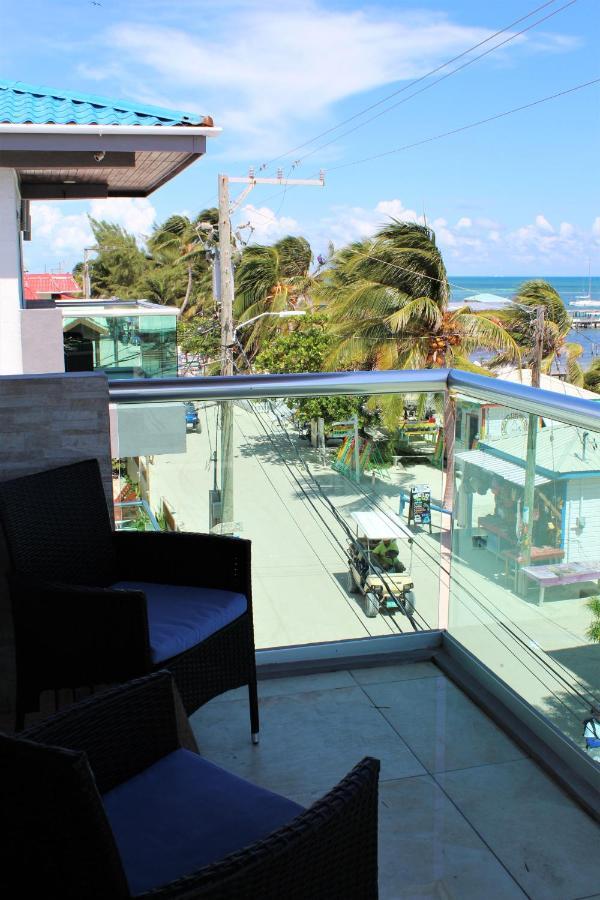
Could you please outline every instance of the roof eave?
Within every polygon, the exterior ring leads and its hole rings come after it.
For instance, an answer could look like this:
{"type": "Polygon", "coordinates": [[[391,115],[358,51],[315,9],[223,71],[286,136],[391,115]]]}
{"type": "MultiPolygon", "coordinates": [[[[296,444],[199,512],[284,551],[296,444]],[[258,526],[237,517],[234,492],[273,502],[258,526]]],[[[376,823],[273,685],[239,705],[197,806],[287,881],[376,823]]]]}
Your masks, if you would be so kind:
{"type": "Polygon", "coordinates": [[[101,136],[106,135],[141,135],[186,136],[191,137],[198,136],[215,138],[222,132],[222,128],[215,126],[161,126],[157,125],[149,126],[136,125],[132,126],[116,125],[41,124],[25,123],[5,123],[0,123],[0,133],[56,134],[87,135],[101,136]]]}

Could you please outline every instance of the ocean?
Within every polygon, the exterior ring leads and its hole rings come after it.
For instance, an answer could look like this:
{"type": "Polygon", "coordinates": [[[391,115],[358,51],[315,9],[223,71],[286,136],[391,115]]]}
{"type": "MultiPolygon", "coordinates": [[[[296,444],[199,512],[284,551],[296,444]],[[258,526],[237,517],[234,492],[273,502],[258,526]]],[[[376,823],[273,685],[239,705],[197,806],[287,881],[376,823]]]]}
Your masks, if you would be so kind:
{"type": "MultiPolygon", "coordinates": [[[[505,276],[501,277],[487,276],[457,276],[449,276],[454,301],[466,300],[475,293],[488,293],[510,298],[524,281],[530,280],[532,276],[505,276]]],[[[583,353],[579,360],[583,368],[587,368],[596,357],[600,357],[600,328],[579,328],[570,332],[568,340],[583,346],[583,353]]],[[[539,276],[550,283],[557,291],[567,305],[578,296],[587,295],[589,288],[589,276],[577,276],[551,277],[539,276]]],[[[591,297],[600,304],[600,277],[596,276],[591,278],[591,297]]]]}

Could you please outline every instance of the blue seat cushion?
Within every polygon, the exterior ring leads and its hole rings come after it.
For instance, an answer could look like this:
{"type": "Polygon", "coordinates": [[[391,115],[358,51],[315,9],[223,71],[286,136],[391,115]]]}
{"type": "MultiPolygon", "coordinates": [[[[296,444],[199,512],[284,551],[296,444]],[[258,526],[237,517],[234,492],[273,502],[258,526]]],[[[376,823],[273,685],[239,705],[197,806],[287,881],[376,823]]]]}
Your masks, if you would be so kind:
{"type": "Polygon", "coordinates": [[[195,871],[261,839],[294,819],[304,809],[297,804],[243,780],[214,765],[195,753],[182,749],[169,754],[147,769],[103,796],[104,805],[121,857],[131,892],[135,894],[156,888],[195,871]]]}
{"type": "Polygon", "coordinates": [[[171,658],[195,646],[239,617],[248,609],[245,595],[229,591],[189,586],[170,585],[132,581],[120,581],[110,586],[114,589],[139,590],[146,593],[150,642],[152,659],[155,664],[171,658]]]}

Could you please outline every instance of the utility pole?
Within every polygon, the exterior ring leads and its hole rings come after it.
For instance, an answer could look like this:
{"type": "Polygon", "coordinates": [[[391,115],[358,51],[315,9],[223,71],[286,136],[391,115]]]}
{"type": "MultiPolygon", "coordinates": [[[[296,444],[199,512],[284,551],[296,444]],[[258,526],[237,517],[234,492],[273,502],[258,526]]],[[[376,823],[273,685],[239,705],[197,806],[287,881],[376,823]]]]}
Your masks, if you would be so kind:
{"type": "Polygon", "coordinates": [[[94,247],[91,248],[87,247],[84,248],[83,277],[83,286],[84,298],[88,299],[91,298],[91,281],[90,274],[89,255],[90,251],[98,249],[94,247]]]}
{"type": "MultiPolygon", "coordinates": [[[[283,177],[283,170],[278,170],[277,178],[256,178],[251,168],[247,177],[231,177],[222,174],[218,174],[219,234],[219,265],[221,300],[220,322],[221,326],[221,374],[227,376],[234,375],[233,353],[235,338],[233,318],[234,280],[232,261],[231,215],[249,194],[257,184],[304,185],[324,186],[324,172],[320,173],[320,179],[290,179],[283,177]],[[248,185],[231,205],[229,197],[229,183],[240,183],[248,185]]],[[[221,524],[233,528],[234,514],[233,485],[233,401],[221,401],[221,524]]]]}
{"type": "MultiPolygon", "coordinates": [[[[526,465],[522,519],[524,527],[522,537],[523,551],[521,555],[525,566],[530,565],[533,540],[533,515],[535,487],[537,436],[539,418],[538,414],[529,414],[528,421],[526,465]]],[[[539,389],[540,383],[541,366],[543,355],[543,344],[545,321],[545,306],[538,306],[536,310],[536,318],[534,332],[534,350],[531,368],[531,386],[539,389]]]]}
{"type": "MultiPolygon", "coordinates": [[[[221,308],[220,312],[221,332],[221,374],[227,376],[234,375],[233,358],[234,327],[233,322],[233,308],[234,290],[231,245],[231,227],[228,177],[219,173],[218,180],[219,223],[219,277],[221,293],[221,308]]],[[[225,523],[233,527],[233,401],[222,401],[221,406],[221,524],[225,523]]]]}

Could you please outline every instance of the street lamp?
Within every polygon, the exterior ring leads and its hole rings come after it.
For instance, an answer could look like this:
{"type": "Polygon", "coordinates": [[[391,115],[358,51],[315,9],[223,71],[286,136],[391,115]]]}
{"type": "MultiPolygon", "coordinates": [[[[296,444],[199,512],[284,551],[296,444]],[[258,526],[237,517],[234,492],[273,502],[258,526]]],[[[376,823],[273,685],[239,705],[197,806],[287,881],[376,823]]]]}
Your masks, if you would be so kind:
{"type": "Polygon", "coordinates": [[[234,326],[233,332],[234,342],[237,336],[237,332],[242,329],[264,317],[271,316],[281,318],[285,318],[306,315],[306,310],[286,310],[282,311],[267,311],[259,314],[249,319],[234,326]]]}

